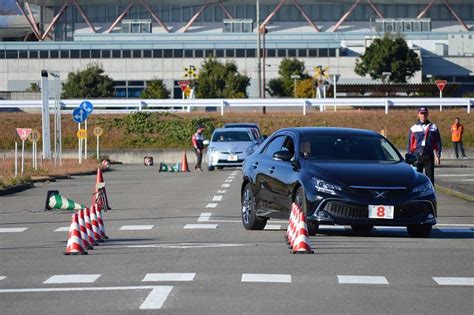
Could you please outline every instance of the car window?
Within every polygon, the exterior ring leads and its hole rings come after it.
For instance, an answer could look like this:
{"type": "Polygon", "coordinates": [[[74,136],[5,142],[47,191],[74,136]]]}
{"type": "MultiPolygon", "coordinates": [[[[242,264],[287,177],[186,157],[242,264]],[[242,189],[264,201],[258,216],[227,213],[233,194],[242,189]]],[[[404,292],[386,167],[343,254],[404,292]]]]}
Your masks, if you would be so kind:
{"type": "Polygon", "coordinates": [[[244,131],[223,131],[219,132],[215,132],[211,141],[216,142],[232,142],[241,141],[243,142],[248,141],[252,141],[252,140],[249,133],[244,131]]]}
{"type": "Polygon", "coordinates": [[[268,156],[272,157],[275,152],[282,150],[283,145],[285,138],[286,137],[282,135],[274,138],[267,144],[265,149],[263,153],[268,156]]]}
{"type": "Polygon", "coordinates": [[[295,151],[293,139],[290,137],[288,135],[284,141],[283,145],[282,150],[286,150],[289,151],[290,154],[293,159],[295,152],[295,151]]]}

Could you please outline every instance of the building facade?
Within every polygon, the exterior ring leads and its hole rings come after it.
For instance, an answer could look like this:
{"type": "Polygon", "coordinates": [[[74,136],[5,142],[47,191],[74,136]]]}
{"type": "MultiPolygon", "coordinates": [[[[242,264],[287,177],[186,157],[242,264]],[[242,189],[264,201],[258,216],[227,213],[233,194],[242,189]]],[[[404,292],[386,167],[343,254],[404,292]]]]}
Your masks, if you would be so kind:
{"type": "Polygon", "coordinates": [[[16,4],[29,28],[28,36],[0,41],[0,91],[23,91],[32,83],[40,81],[40,73],[43,69],[58,73],[64,81],[69,72],[80,70],[92,63],[100,64],[115,83],[116,97],[137,98],[149,79],[162,78],[176,99],[182,96],[178,81],[184,79],[184,67],[194,66],[198,69],[207,56],[213,56],[223,62],[230,61],[235,62],[240,72],[245,73],[252,78],[248,93],[251,98],[259,95],[258,87],[278,75],[278,66],[283,58],[297,58],[303,61],[310,75],[316,66],[329,67],[329,74],[340,74],[340,82],[369,82],[369,78],[360,78],[354,71],[355,61],[375,37],[383,36],[385,32],[402,35],[422,59],[422,69],[410,82],[418,83],[434,77],[461,83],[461,92],[474,91],[474,42],[473,38],[474,0],[260,0],[257,8],[257,1],[155,0],[17,0],[16,4]],[[264,35],[260,36],[261,60],[257,58],[257,23],[264,35]]]}

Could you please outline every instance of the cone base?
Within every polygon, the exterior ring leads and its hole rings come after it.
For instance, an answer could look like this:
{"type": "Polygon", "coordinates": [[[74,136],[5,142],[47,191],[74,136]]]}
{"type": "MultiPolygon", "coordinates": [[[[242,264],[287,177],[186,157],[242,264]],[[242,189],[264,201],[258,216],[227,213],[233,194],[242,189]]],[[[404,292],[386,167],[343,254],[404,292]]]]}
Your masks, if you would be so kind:
{"type": "Polygon", "coordinates": [[[308,250],[305,250],[301,251],[291,251],[292,254],[314,254],[314,251],[313,250],[307,251],[308,250]]]}
{"type": "Polygon", "coordinates": [[[89,253],[85,252],[65,252],[64,255],[86,255],[89,253]]]}

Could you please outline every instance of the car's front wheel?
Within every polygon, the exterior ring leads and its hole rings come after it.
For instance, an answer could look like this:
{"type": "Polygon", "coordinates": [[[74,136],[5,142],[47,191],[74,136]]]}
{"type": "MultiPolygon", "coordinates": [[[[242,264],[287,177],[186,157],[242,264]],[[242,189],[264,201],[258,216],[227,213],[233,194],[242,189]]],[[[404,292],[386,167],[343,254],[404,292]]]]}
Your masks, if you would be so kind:
{"type": "MultiPolygon", "coordinates": [[[[296,192],[296,193],[294,202],[300,207],[305,214],[307,218],[308,210],[308,205],[304,189],[301,185],[296,192]]],[[[309,220],[306,218],[306,222],[309,236],[315,236],[317,233],[319,228],[319,224],[315,221],[309,220]]]]}
{"type": "Polygon", "coordinates": [[[407,226],[407,230],[410,237],[421,238],[425,238],[430,236],[432,229],[432,225],[409,225],[411,226],[407,226]]]}
{"type": "Polygon", "coordinates": [[[241,214],[242,216],[242,222],[245,229],[250,230],[263,230],[266,224],[267,219],[258,217],[256,214],[256,210],[255,199],[253,192],[251,188],[250,183],[247,183],[243,190],[241,198],[242,208],[241,214]]]}

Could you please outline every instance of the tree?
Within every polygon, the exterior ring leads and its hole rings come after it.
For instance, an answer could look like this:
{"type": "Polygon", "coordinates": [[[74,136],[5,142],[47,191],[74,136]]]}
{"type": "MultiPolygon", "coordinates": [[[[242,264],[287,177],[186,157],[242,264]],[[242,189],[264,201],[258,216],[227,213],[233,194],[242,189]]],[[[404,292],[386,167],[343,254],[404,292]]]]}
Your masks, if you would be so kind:
{"type": "Polygon", "coordinates": [[[295,97],[300,98],[314,98],[315,96],[315,92],[313,84],[313,79],[309,78],[298,82],[296,86],[296,93],[295,97]]]}
{"type": "Polygon", "coordinates": [[[300,61],[296,58],[290,59],[286,58],[281,61],[278,72],[279,76],[278,78],[270,80],[268,85],[269,91],[272,96],[282,97],[286,97],[293,96],[294,92],[294,88],[295,80],[290,77],[293,75],[297,75],[301,77],[297,80],[305,80],[309,78],[308,74],[305,71],[305,67],[304,62],[300,61]]]}
{"type": "Polygon", "coordinates": [[[103,98],[112,97],[114,93],[113,82],[111,78],[104,74],[104,70],[97,64],[89,64],[87,68],[81,71],[71,72],[68,75],[66,82],[62,84],[62,89],[63,87],[61,98],[103,98]]]}
{"type": "Polygon", "coordinates": [[[369,46],[361,57],[356,60],[355,72],[361,76],[366,76],[368,73],[372,79],[384,79],[383,72],[391,73],[388,78],[388,82],[399,83],[406,83],[408,78],[414,77],[416,71],[421,70],[421,63],[419,58],[415,52],[409,48],[404,39],[400,37],[393,39],[386,33],[383,38],[378,38],[369,46]]]}
{"type": "Polygon", "coordinates": [[[143,90],[140,97],[143,99],[166,99],[170,97],[171,93],[166,87],[161,79],[155,78],[153,78],[148,84],[147,82],[147,87],[143,90]]]}
{"type": "Polygon", "coordinates": [[[201,66],[198,78],[194,81],[196,92],[196,97],[201,98],[244,98],[248,97],[246,90],[250,83],[250,79],[248,76],[240,74],[236,65],[230,61],[223,64],[210,56],[201,66]]]}

